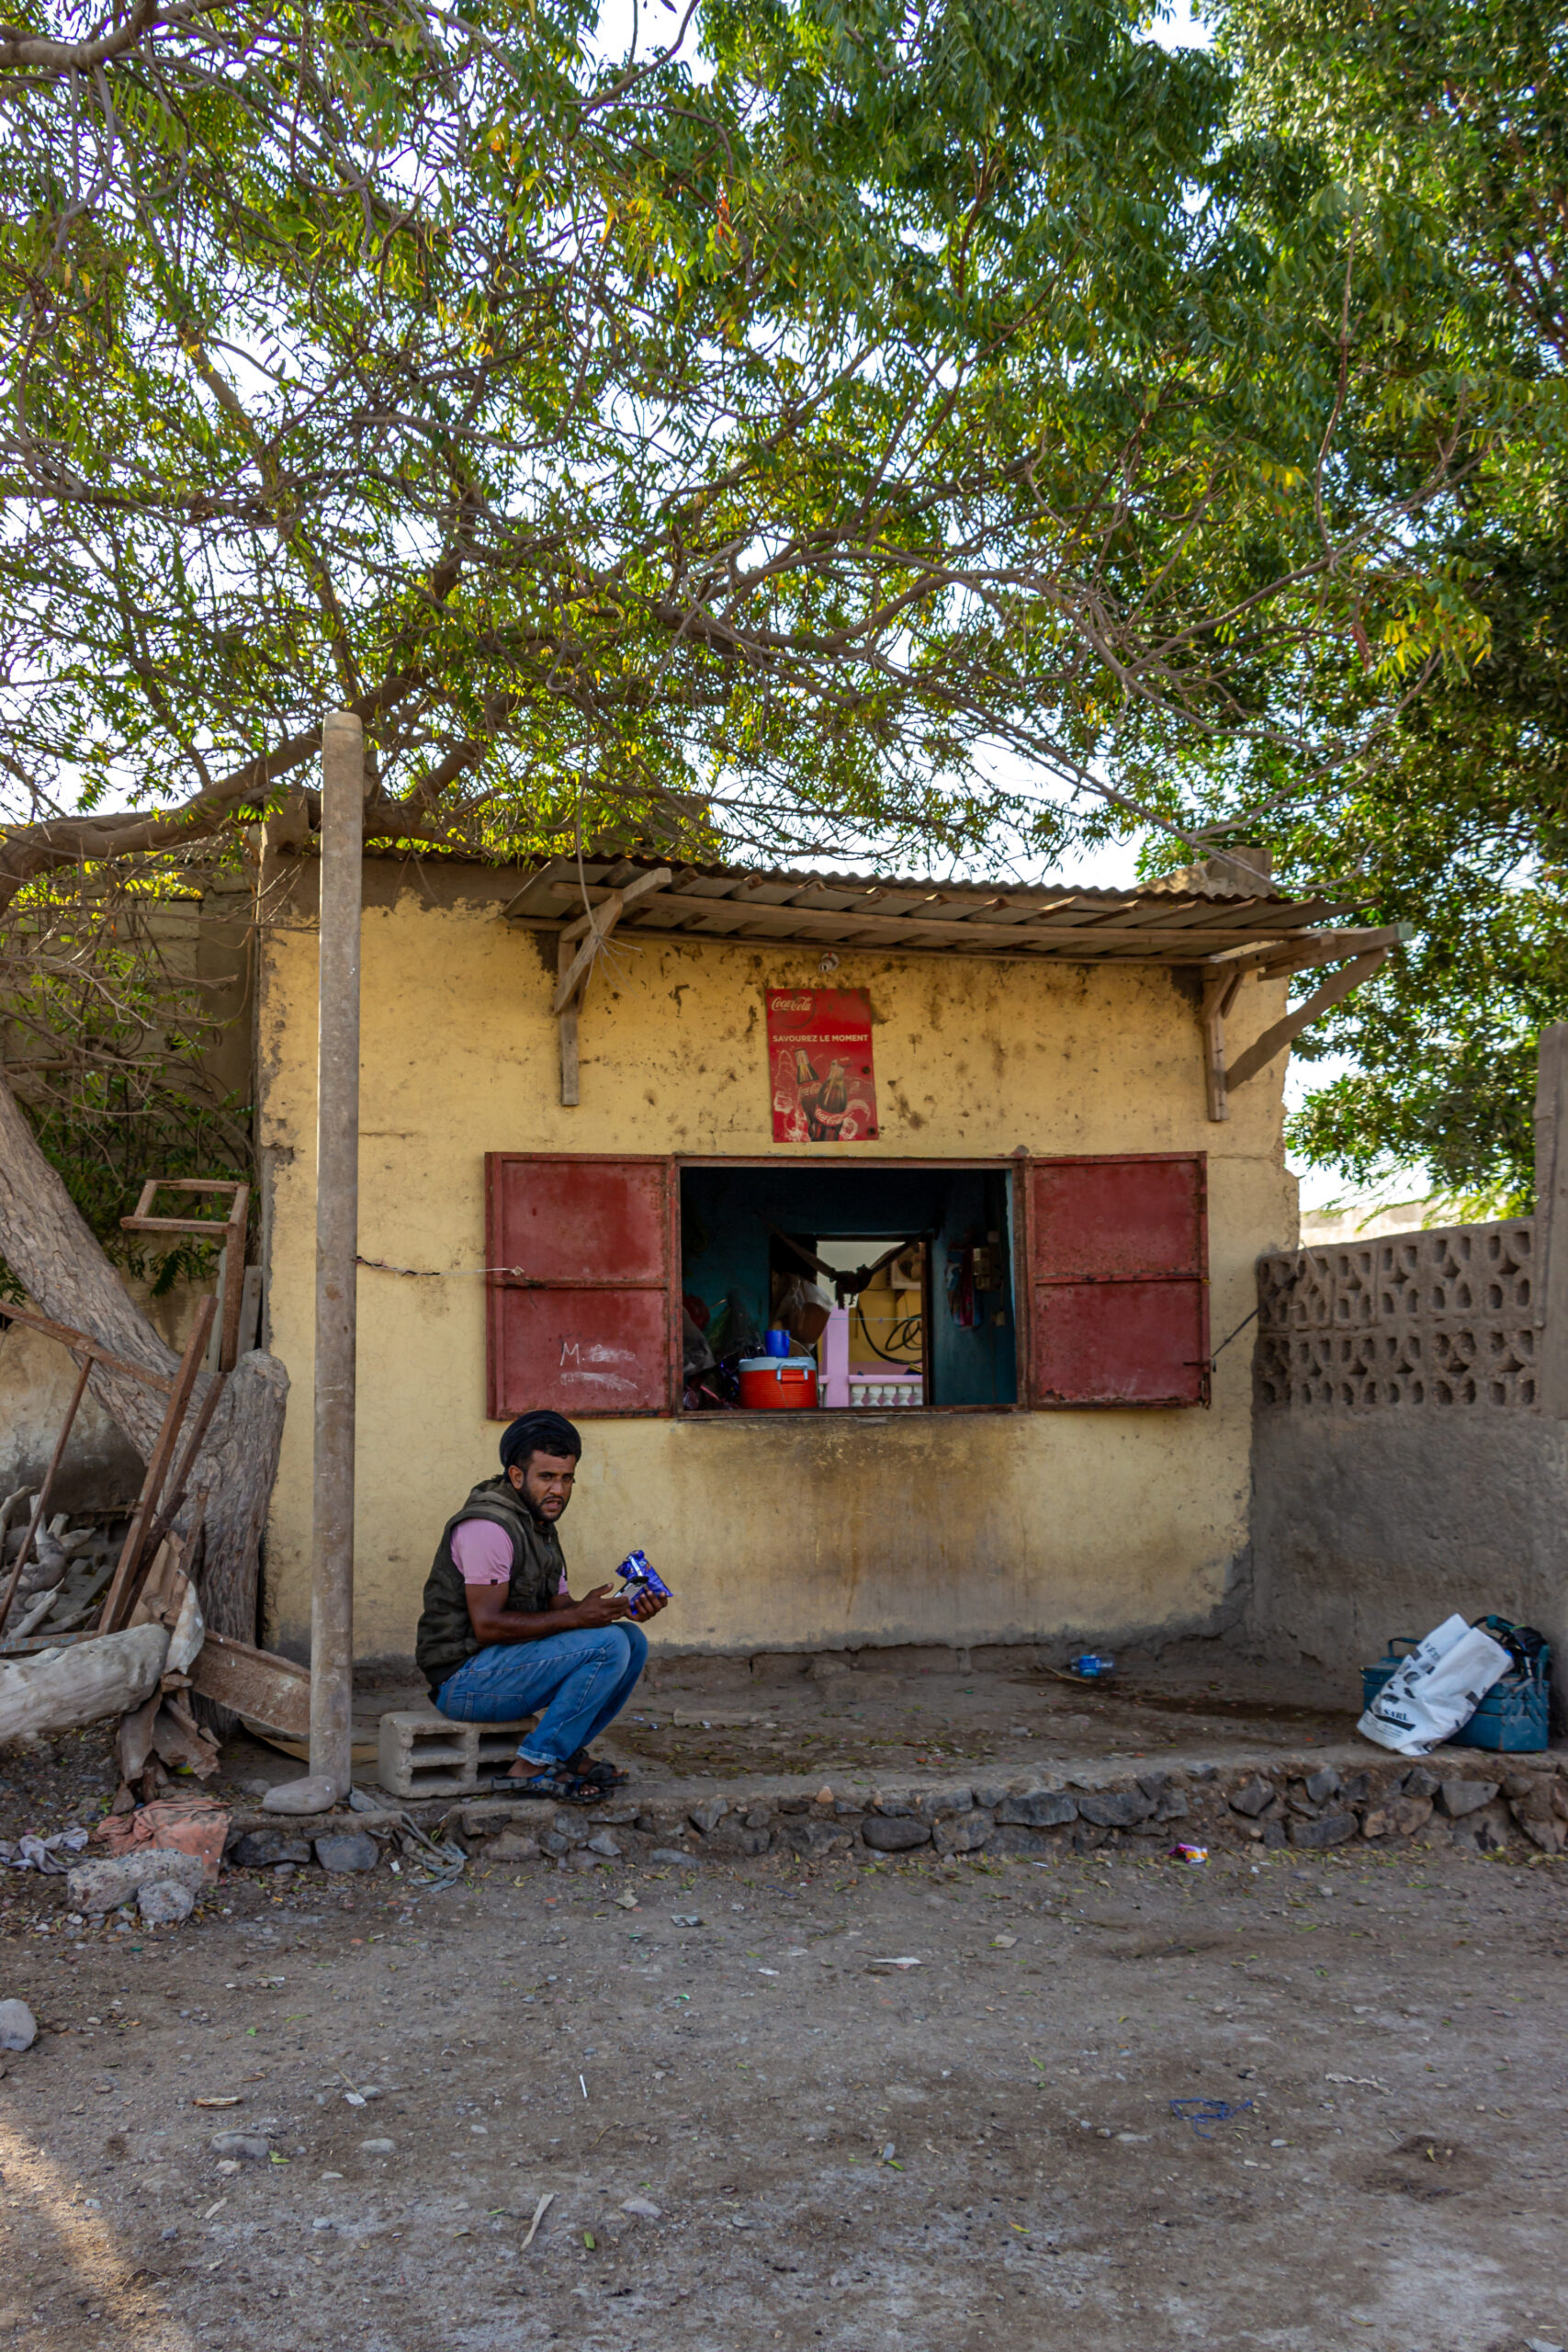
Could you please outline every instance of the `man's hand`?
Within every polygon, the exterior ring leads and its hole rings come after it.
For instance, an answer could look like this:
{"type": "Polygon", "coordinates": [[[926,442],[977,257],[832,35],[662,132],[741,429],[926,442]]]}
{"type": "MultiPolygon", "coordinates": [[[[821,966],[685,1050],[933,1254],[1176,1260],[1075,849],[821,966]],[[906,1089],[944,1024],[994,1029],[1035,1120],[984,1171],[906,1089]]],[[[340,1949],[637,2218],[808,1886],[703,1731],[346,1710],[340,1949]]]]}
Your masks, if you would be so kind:
{"type": "Polygon", "coordinates": [[[624,1595],[618,1594],[610,1584],[592,1589],[581,1600],[572,1602],[568,1610],[561,1612],[576,1629],[593,1630],[604,1628],[635,1612],[624,1595]]]}
{"type": "Polygon", "coordinates": [[[633,1600],[629,1608],[629,1613],[636,1622],[644,1622],[663,1610],[668,1604],[668,1597],[645,1590],[633,1600]]]}

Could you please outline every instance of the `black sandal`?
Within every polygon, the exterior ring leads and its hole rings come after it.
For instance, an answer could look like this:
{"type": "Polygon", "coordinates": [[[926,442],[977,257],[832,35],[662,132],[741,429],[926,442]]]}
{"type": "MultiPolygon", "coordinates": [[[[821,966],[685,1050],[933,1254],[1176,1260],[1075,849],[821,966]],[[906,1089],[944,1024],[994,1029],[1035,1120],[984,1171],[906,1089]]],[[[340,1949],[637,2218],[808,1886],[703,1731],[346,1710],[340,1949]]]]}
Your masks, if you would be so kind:
{"type": "Polygon", "coordinates": [[[626,1786],[631,1777],[630,1773],[607,1761],[594,1758],[587,1747],[581,1749],[566,1761],[566,1769],[582,1781],[607,1793],[626,1786]]]}
{"type": "Polygon", "coordinates": [[[602,1802],[607,1791],[573,1771],[568,1764],[545,1769],[526,1779],[511,1774],[493,1776],[489,1784],[492,1793],[525,1800],[590,1805],[602,1802]]]}

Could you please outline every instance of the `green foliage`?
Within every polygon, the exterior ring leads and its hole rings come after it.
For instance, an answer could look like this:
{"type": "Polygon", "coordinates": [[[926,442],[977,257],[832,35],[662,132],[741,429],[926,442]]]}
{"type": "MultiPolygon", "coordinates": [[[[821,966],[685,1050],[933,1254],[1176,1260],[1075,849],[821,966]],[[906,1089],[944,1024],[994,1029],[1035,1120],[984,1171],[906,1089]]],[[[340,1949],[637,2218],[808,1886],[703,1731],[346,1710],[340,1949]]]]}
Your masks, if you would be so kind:
{"type": "MultiPolygon", "coordinates": [[[[171,926],[171,917],[195,914],[197,904],[186,876],[166,870],[129,888],[107,876],[82,890],[70,875],[31,886],[0,944],[0,984],[6,1006],[0,1067],[23,1104],[39,1145],[107,1255],[159,1295],[215,1270],[215,1250],[195,1237],[162,1241],[121,1229],[148,1176],[250,1178],[248,1107],[227,1099],[215,1084],[208,1058],[215,1035],[210,996],[190,968],[189,925],[171,926]]],[[[21,1286],[0,1260],[0,1296],[21,1296],[21,1286]]],[[[200,1204],[158,1214],[208,1214],[200,1204]]]]}
{"type": "Polygon", "coordinates": [[[1258,676],[1258,693],[1296,699],[1313,741],[1340,730],[1347,755],[1324,767],[1235,744],[1206,746],[1150,729],[1142,757],[1149,795],[1173,821],[1267,844],[1286,884],[1348,876],[1366,922],[1414,922],[1416,943],[1297,1042],[1302,1059],[1345,1056],[1352,1067],[1320,1089],[1290,1124],[1292,1148],[1363,1183],[1423,1166],[1439,1190],[1497,1212],[1529,1204],[1533,1183],[1530,1121],[1539,1031],[1568,1015],[1568,546],[1563,266],[1568,260],[1568,38],[1558,17],[1538,7],[1433,0],[1387,12],[1324,0],[1235,0],[1220,16],[1221,42],[1241,69],[1239,122],[1255,139],[1272,139],[1287,170],[1356,221],[1353,268],[1381,280],[1386,342],[1356,360],[1381,378],[1387,431],[1341,438],[1337,461],[1354,495],[1427,460],[1419,412],[1437,363],[1465,393],[1433,409],[1433,432],[1458,431],[1445,492],[1423,510],[1418,560],[1456,603],[1455,656],[1406,670],[1407,695],[1388,692],[1397,631],[1327,632],[1292,666],[1258,676]]]}
{"type": "Polygon", "coordinates": [[[1166,53],[1117,0],[796,0],[700,8],[701,55],[604,56],[584,0],[502,0],[462,20],[412,0],[297,0],[175,28],[108,70],[118,142],[87,76],[10,93],[17,130],[0,161],[11,423],[0,469],[17,524],[0,549],[10,640],[4,708],[17,768],[38,797],[7,847],[8,868],[159,841],[265,801],[310,762],[322,708],[344,702],[368,719],[386,833],[509,847],[607,828],[779,852],[871,845],[922,863],[1010,844],[1037,855],[1062,844],[1150,724],[1320,758],[1271,684],[1321,638],[1375,638],[1385,680],[1463,642],[1470,614],[1447,580],[1413,560],[1466,390],[1429,315],[1391,321],[1375,262],[1359,254],[1346,326],[1347,208],[1296,159],[1228,133],[1229,71],[1202,52],[1166,53]],[[1322,464],[1328,414],[1383,467],[1322,464]],[[991,781],[998,744],[1029,762],[1023,787],[991,781]],[[97,140],[103,171],[84,196],[71,159],[97,140]],[[109,811],[179,808],[162,834],[109,811]]]}

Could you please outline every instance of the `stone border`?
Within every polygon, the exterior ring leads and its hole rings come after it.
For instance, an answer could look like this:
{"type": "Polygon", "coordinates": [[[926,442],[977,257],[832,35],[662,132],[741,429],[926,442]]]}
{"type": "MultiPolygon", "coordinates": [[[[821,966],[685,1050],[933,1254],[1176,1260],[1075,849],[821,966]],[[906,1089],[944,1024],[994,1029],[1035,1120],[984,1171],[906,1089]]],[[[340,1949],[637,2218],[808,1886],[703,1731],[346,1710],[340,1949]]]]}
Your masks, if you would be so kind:
{"type": "MultiPolygon", "coordinates": [[[[1256,1847],[1320,1852],[1354,1844],[1372,1851],[1440,1843],[1474,1854],[1559,1856],[1568,1845],[1568,1758],[1447,1751],[1416,1765],[1357,1750],[1224,1767],[1199,1763],[1134,1773],[1099,1770],[887,1786],[863,1795],[777,1783],[724,1792],[626,1792],[588,1811],[535,1807],[502,1799],[448,1805],[445,1828],[479,1859],[522,1861],[547,1859],[580,1869],[626,1861],[739,1861],[773,1853],[810,1861],[899,1856],[1033,1858],[1096,1850],[1158,1851],[1178,1843],[1241,1850],[1256,1847]]],[[[288,1846],[295,1863],[324,1832],[353,1829],[368,1844],[396,1829],[389,1815],[363,1813],[287,1824],[275,1815],[236,1815],[229,1842],[258,1867],[265,1838],[288,1846]]]]}

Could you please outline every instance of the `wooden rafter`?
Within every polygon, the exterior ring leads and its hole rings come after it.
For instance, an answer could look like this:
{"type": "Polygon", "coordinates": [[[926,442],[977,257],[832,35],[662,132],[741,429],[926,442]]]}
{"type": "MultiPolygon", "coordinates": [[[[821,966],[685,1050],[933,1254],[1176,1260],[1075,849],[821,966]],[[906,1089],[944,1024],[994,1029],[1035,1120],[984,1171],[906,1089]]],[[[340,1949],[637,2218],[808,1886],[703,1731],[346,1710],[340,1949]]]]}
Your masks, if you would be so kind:
{"type": "Polygon", "coordinates": [[[1310,1023],[1377,969],[1389,951],[1412,937],[1414,925],[1402,923],[1377,929],[1314,932],[1297,947],[1258,955],[1252,951],[1223,953],[1212,958],[1204,973],[1201,1012],[1208,1118],[1216,1123],[1229,1118],[1229,1090],[1245,1083],[1310,1023]],[[1262,981],[1333,963],[1343,966],[1305,1004],[1276,1023],[1227,1069],[1224,1025],[1244,980],[1254,974],[1262,981]]]}
{"type": "Polygon", "coordinates": [[[1310,1023],[1377,972],[1391,951],[1385,947],[1359,957],[1340,968],[1301,1006],[1276,1022],[1239,1056],[1229,1076],[1230,1086],[1239,1086],[1259,1072],[1310,1023]]]}
{"type": "Polygon", "coordinates": [[[558,935],[558,984],[551,1010],[559,1017],[561,1103],[570,1107],[580,1102],[580,1071],[578,1045],[579,1012],[593,966],[611,933],[615,929],[627,910],[672,881],[671,871],[660,868],[638,874],[620,889],[602,897],[582,914],[563,926],[558,935]]]}

